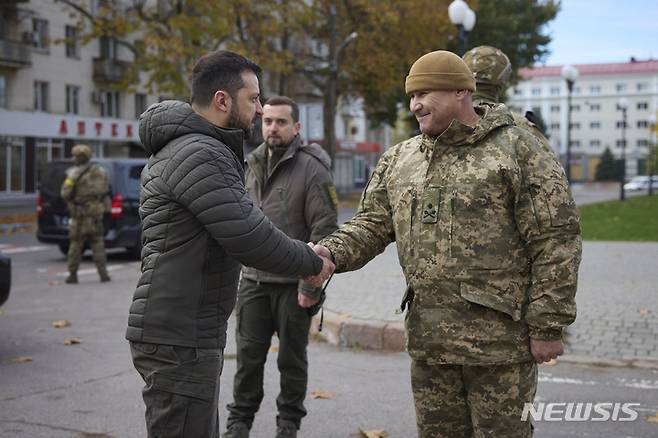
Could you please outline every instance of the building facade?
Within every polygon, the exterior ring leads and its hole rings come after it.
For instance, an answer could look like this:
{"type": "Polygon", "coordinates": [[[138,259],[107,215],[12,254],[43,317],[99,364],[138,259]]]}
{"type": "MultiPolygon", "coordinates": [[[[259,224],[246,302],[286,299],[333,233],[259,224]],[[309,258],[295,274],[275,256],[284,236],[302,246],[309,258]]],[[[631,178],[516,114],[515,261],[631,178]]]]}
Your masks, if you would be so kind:
{"type": "MultiPolygon", "coordinates": [[[[573,181],[593,181],[597,166],[604,149],[609,148],[615,157],[620,158],[624,152],[626,160],[626,174],[628,178],[643,173],[647,156],[650,152],[650,116],[658,111],[658,60],[640,61],[632,59],[624,63],[592,64],[574,65],[579,73],[572,90],[571,136],[571,175],[573,181]],[[619,107],[620,99],[625,99],[628,104],[626,112],[627,122],[624,130],[623,112],[619,107]]],[[[565,163],[567,148],[567,103],[568,93],[566,81],[561,77],[562,66],[547,66],[520,70],[522,80],[508,91],[508,105],[520,112],[538,109],[545,123],[550,143],[565,163]]]]}

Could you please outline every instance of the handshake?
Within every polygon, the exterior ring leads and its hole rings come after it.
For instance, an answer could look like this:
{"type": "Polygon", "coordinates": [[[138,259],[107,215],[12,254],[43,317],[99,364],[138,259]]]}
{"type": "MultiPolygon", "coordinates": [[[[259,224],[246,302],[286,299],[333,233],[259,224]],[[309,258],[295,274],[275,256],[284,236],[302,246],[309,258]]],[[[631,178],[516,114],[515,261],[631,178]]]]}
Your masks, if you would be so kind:
{"type": "MultiPolygon", "coordinates": [[[[309,242],[308,244],[318,256],[322,259],[323,263],[322,269],[319,274],[303,278],[304,281],[312,286],[317,288],[321,287],[323,283],[331,277],[335,269],[335,265],[332,260],[332,254],[326,247],[309,242]]],[[[298,292],[298,302],[301,307],[308,309],[315,305],[322,306],[318,303],[322,301],[323,290],[319,298],[311,298],[301,291],[298,292]]]]}
{"type": "Polygon", "coordinates": [[[303,280],[316,287],[321,287],[324,282],[332,275],[335,269],[335,266],[331,252],[325,247],[321,245],[315,244],[313,242],[309,242],[308,244],[318,256],[322,259],[323,263],[322,269],[318,275],[306,277],[303,280]]]}

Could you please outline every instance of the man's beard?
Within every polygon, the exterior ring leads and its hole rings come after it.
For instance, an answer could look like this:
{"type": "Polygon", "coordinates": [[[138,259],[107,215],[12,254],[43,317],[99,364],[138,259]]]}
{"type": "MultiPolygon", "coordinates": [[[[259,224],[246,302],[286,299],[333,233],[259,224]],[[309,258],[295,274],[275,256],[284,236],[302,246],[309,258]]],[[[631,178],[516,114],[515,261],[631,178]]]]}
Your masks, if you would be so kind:
{"type": "Polygon", "coordinates": [[[229,128],[238,129],[242,129],[244,133],[245,141],[251,138],[253,134],[253,129],[254,125],[253,120],[246,122],[240,119],[240,112],[237,104],[233,105],[229,114],[229,118],[228,122],[229,128]]]}

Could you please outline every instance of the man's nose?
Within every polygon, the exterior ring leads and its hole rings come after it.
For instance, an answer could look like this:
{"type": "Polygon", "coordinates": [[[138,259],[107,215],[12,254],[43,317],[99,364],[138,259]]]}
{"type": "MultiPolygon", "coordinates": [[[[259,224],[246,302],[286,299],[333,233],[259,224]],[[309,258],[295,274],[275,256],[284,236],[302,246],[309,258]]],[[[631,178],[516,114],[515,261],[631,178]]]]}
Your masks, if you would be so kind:
{"type": "Polygon", "coordinates": [[[260,102],[260,100],[257,100],[256,109],[256,117],[261,117],[263,114],[263,108],[260,102]]]}
{"type": "Polygon", "coordinates": [[[420,109],[421,107],[420,103],[414,98],[413,97],[410,101],[409,107],[411,112],[414,113],[420,109]]]}

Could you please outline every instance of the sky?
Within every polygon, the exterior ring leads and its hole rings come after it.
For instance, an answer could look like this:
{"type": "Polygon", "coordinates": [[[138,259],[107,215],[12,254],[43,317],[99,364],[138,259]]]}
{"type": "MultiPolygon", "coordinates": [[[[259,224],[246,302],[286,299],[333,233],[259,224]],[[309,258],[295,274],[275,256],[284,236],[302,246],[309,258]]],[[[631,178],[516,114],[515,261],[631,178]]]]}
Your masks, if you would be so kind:
{"type": "Polygon", "coordinates": [[[548,32],[552,39],[549,47],[550,53],[542,64],[548,65],[581,64],[619,62],[627,62],[632,56],[639,60],[658,59],[658,0],[562,0],[562,6],[557,16],[548,26],[548,32]]]}

